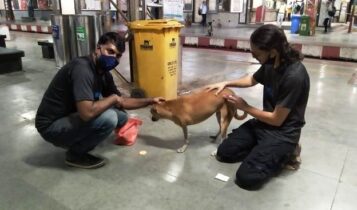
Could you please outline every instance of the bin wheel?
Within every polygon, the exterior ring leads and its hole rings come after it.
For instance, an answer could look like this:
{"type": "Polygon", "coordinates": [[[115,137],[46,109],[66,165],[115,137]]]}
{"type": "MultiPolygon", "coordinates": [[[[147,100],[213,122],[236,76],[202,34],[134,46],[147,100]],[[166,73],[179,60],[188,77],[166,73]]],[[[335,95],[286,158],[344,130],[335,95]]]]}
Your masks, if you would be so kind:
{"type": "Polygon", "coordinates": [[[130,92],[132,98],[145,98],[146,96],[146,94],[144,90],[139,88],[135,88],[131,90],[131,94],[130,92]]]}

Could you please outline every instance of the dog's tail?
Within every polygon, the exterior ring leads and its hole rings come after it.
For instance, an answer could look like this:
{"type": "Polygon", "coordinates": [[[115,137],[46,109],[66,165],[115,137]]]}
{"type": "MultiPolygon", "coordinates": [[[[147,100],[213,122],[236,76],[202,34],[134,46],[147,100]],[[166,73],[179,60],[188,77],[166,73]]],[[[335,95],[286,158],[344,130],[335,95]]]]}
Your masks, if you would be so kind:
{"type": "Polygon", "coordinates": [[[242,115],[238,115],[238,110],[236,110],[234,116],[234,118],[238,120],[242,120],[246,118],[247,117],[247,113],[245,111],[242,115]]]}

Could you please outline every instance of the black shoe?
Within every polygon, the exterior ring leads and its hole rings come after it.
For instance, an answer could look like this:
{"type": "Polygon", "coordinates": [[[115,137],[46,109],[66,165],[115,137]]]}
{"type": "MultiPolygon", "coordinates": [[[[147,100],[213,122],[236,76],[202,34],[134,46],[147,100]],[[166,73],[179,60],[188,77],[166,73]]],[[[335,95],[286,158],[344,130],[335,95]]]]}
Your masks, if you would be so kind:
{"type": "Polygon", "coordinates": [[[91,169],[98,168],[105,165],[105,160],[101,158],[97,157],[87,153],[82,155],[79,155],[69,151],[67,151],[66,156],[65,163],[69,166],[87,169],[91,169]]]}

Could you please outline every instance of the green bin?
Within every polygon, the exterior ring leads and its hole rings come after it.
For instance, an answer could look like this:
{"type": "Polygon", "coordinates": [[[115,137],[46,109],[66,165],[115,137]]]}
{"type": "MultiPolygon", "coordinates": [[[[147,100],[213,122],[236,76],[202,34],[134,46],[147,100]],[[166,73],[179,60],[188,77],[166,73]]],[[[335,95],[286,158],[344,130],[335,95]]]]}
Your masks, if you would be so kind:
{"type": "Polygon", "coordinates": [[[301,20],[300,25],[299,35],[306,36],[310,36],[310,17],[306,15],[302,15],[304,16],[301,16],[301,20]]]}

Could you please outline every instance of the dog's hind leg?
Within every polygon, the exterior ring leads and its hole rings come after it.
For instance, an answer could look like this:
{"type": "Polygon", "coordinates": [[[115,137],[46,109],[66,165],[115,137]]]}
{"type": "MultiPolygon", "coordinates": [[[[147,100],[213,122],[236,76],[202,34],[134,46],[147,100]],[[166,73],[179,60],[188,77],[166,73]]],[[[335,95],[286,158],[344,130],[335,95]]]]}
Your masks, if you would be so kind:
{"type": "MultiPolygon", "coordinates": [[[[220,143],[222,143],[224,139],[225,139],[227,135],[227,131],[229,124],[233,117],[233,114],[231,113],[227,110],[227,106],[223,106],[220,110],[220,118],[217,119],[219,119],[218,122],[220,129],[218,133],[217,134],[215,141],[216,141],[219,139],[220,139],[220,143]]],[[[212,152],[211,153],[212,156],[216,156],[217,152],[217,150],[216,150],[212,152]]]]}
{"type": "Polygon", "coordinates": [[[234,113],[230,108],[229,106],[223,106],[221,109],[221,118],[220,122],[221,136],[220,140],[221,139],[220,143],[222,143],[225,138],[227,137],[227,131],[230,123],[233,118],[234,114],[234,113]]]}
{"type": "Polygon", "coordinates": [[[219,125],[220,126],[218,131],[216,135],[212,136],[209,137],[213,140],[210,142],[216,142],[216,141],[218,137],[221,133],[221,122],[220,124],[221,118],[221,112],[220,110],[216,112],[216,118],[219,125]]]}
{"type": "Polygon", "coordinates": [[[189,142],[188,137],[187,126],[182,126],[183,131],[184,135],[184,144],[181,148],[177,149],[178,154],[179,153],[181,153],[185,152],[186,148],[187,149],[189,142]]]}

